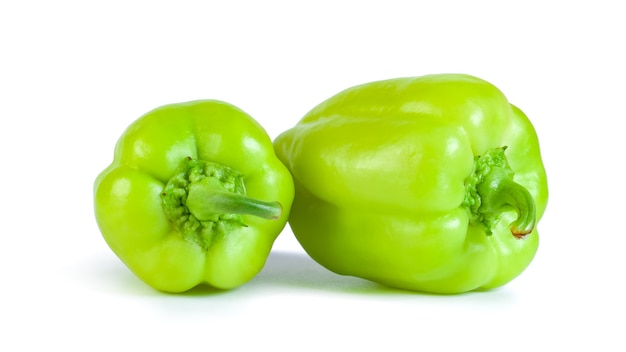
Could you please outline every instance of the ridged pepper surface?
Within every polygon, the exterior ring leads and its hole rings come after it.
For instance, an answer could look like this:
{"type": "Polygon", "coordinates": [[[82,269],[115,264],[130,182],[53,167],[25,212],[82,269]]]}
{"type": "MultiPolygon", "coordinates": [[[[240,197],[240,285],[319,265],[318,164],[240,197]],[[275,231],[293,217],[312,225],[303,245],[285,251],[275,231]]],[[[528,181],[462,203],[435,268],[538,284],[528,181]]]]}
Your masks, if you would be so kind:
{"type": "Polygon", "coordinates": [[[293,127],[280,135],[274,142],[275,150],[294,178],[296,194],[290,218],[290,225],[296,237],[308,254],[320,264],[337,273],[356,276],[398,288],[438,293],[456,293],[497,287],[507,283],[524,271],[531,262],[538,248],[539,238],[536,226],[546,208],[548,193],[546,176],[534,127],[522,111],[508,101],[501,91],[491,84],[473,76],[458,74],[442,74],[372,82],[347,89],[316,106],[293,127]]]}

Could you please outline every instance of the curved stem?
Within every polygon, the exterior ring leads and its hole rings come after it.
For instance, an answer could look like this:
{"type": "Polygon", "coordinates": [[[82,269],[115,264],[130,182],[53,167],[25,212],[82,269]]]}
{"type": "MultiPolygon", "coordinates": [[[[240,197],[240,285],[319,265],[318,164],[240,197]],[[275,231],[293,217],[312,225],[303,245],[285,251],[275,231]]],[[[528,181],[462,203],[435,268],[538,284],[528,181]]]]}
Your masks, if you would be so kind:
{"type": "Polygon", "coordinates": [[[197,219],[201,221],[214,219],[222,214],[232,214],[251,215],[267,219],[278,219],[282,213],[282,205],[278,202],[267,202],[259,200],[240,194],[223,190],[215,184],[211,182],[196,182],[189,185],[186,205],[189,210],[197,219]]]}
{"type": "Polygon", "coordinates": [[[506,171],[499,167],[494,167],[486,176],[483,182],[477,185],[477,190],[481,198],[481,205],[478,211],[487,215],[502,212],[504,207],[511,207],[515,209],[518,215],[517,219],[510,224],[510,228],[511,232],[516,238],[521,239],[532,232],[536,224],[536,212],[534,199],[528,190],[519,184],[513,181],[506,171]]]}

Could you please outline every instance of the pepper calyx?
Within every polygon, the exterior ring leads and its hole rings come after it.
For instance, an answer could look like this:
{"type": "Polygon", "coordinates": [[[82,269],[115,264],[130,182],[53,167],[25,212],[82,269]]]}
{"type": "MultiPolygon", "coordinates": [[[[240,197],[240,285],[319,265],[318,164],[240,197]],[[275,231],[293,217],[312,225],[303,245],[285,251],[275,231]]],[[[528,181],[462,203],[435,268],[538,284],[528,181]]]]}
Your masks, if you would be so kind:
{"type": "Polygon", "coordinates": [[[212,162],[186,157],[175,174],[166,184],[161,194],[162,206],[165,213],[178,232],[184,239],[196,244],[206,250],[217,238],[222,237],[239,228],[248,226],[243,222],[243,215],[251,215],[267,219],[278,219],[282,213],[282,205],[278,202],[267,202],[255,199],[247,196],[242,174],[227,166],[212,162]]]}
{"type": "Polygon", "coordinates": [[[462,204],[470,211],[470,222],[482,224],[487,235],[491,235],[493,228],[500,218],[503,212],[513,209],[517,214],[517,218],[509,226],[512,235],[519,239],[523,239],[532,232],[536,224],[536,212],[534,199],[527,189],[513,180],[514,173],[507,161],[505,154],[507,146],[492,149],[481,155],[475,157],[474,172],[466,181],[466,196],[462,204]]]}

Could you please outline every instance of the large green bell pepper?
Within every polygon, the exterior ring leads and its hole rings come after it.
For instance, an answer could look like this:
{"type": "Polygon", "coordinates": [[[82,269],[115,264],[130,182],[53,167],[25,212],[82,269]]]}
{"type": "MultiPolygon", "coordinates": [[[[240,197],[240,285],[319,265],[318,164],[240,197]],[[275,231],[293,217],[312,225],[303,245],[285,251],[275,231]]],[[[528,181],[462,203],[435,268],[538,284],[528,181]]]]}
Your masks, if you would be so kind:
{"type": "Polygon", "coordinates": [[[290,174],[274,153],[271,141],[263,128],[246,113],[227,103],[216,101],[196,101],[160,107],[144,115],[127,128],[117,143],[113,162],[97,177],[94,187],[95,216],[104,239],[115,253],[138,277],[156,289],[171,292],[183,292],[203,282],[224,290],[246,283],[261,270],[275,240],[286,224],[293,197],[293,183],[290,174]]]}
{"type": "Polygon", "coordinates": [[[279,136],[274,143],[278,156],[291,171],[296,187],[296,194],[289,225],[308,254],[322,265],[336,273],[360,277],[398,288],[439,293],[455,293],[501,286],[519,275],[531,262],[538,247],[537,223],[545,210],[548,194],[546,177],[534,128],[522,111],[510,104],[502,93],[493,85],[472,76],[445,74],[374,82],[350,88],[326,100],[306,114],[297,125],[279,136]]]}

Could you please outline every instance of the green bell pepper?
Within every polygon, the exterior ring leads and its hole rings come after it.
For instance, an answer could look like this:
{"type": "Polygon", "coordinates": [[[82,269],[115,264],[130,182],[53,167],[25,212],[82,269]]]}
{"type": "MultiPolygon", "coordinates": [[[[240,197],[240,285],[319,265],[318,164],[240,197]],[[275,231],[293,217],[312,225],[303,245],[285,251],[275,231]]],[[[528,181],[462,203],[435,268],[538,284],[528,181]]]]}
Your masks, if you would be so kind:
{"type": "Polygon", "coordinates": [[[128,127],[116,144],[113,163],[99,174],[94,184],[94,203],[96,220],[104,238],[115,254],[144,282],[156,289],[168,292],[182,292],[202,283],[221,289],[230,289],[246,283],[261,270],[275,240],[286,224],[293,197],[293,182],[289,172],[274,154],[272,143],[264,129],[246,113],[227,103],[209,100],[167,105],[145,114],[128,127]]]}
{"type": "Polygon", "coordinates": [[[293,127],[277,137],[273,144],[278,156],[290,170],[294,179],[296,192],[289,223],[298,241],[311,257],[326,268],[339,274],[356,276],[397,288],[436,293],[457,293],[501,286],[515,278],[529,265],[538,248],[537,223],[544,212],[548,198],[547,182],[536,133],[528,118],[507,100],[497,88],[487,82],[468,75],[443,74],[378,81],[350,88],[317,105],[293,127]]]}

